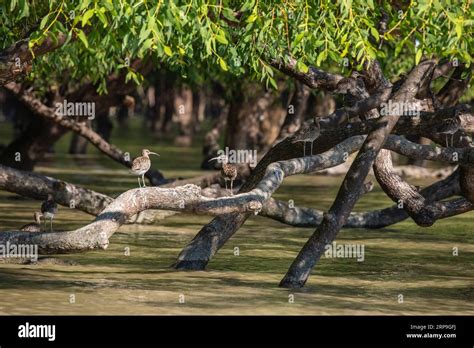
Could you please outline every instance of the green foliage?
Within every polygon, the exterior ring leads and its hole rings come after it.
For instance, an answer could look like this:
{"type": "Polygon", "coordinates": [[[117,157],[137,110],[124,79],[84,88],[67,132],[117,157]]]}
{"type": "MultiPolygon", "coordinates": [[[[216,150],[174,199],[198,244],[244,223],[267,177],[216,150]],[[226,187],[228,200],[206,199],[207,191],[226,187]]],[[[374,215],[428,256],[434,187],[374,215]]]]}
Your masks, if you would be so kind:
{"type": "Polygon", "coordinates": [[[170,0],[152,1],[135,0],[127,1],[105,0],[65,1],[51,0],[47,6],[43,1],[7,0],[0,7],[0,37],[4,38],[0,45],[3,49],[30,33],[30,47],[38,45],[47,37],[55,38],[60,33],[68,34],[69,41],[62,49],[38,58],[31,77],[43,81],[66,75],[74,81],[90,80],[101,83],[99,89],[104,89],[104,78],[111,73],[127,68],[128,78],[139,81],[137,74],[127,64],[137,58],[151,58],[156,62],[189,78],[196,77],[196,68],[201,75],[216,79],[230,76],[249,75],[275,87],[274,72],[267,62],[270,58],[284,59],[290,56],[298,60],[297,68],[305,73],[309,66],[337,66],[344,72],[344,62],[356,67],[367,60],[380,59],[389,77],[406,70],[424,57],[455,59],[470,65],[472,61],[473,43],[473,11],[469,0],[457,1],[424,0],[401,6],[385,1],[376,4],[372,1],[354,2],[350,0],[311,2],[306,0],[280,1],[247,0],[243,1],[170,0]],[[379,32],[378,27],[383,10],[390,18],[385,32],[379,32]]]}

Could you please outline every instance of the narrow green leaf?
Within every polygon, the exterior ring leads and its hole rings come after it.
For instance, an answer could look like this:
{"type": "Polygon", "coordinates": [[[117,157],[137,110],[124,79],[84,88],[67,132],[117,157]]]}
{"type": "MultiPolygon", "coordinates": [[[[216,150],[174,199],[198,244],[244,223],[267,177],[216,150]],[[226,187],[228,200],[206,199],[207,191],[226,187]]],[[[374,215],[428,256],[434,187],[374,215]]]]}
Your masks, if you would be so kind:
{"type": "Polygon", "coordinates": [[[371,34],[373,35],[377,42],[378,40],[379,42],[379,34],[376,28],[375,27],[371,27],[370,30],[371,34]]]}
{"type": "Polygon", "coordinates": [[[222,70],[227,71],[228,71],[228,68],[226,62],[221,58],[219,58],[219,64],[222,70]]]}
{"type": "Polygon", "coordinates": [[[45,27],[48,21],[50,14],[47,15],[41,20],[39,28],[41,30],[45,27]]]}
{"type": "Polygon", "coordinates": [[[297,69],[302,72],[305,73],[307,73],[309,69],[309,68],[304,62],[300,61],[298,61],[297,64],[297,69]]]}
{"type": "Polygon", "coordinates": [[[173,56],[171,55],[173,54],[171,48],[169,46],[165,45],[164,45],[163,49],[164,49],[165,54],[169,56],[173,56]]]}
{"type": "Polygon", "coordinates": [[[462,26],[462,21],[458,20],[457,20],[455,25],[455,29],[458,41],[462,36],[462,30],[463,24],[462,26]]]}
{"type": "Polygon", "coordinates": [[[418,64],[420,61],[422,57],[423,52],[420,48],[419,50],[417,50],[415,58],[415,64],[418,64]]]}
{"type": "Polygon", "coordinates": [[[257,19],[257,15],[255,14],[253,14],[249,16],[247,20],[247,23],[252,23],[257,19]]]}
{"type": "Polygon", "coordinates": [[[224,33],[223,32],[218,34],[215,37],[217,41],[225,45],[228,45],[229,42],[228,41],[226,38],[224,33]]]}
{"type": "Polygon", "coordinates": [[[82,17],[82,21],[81,22],[83,28],[87,23],[90,18],[94,15],[94,11],[93,9],[89,9],[91,10],[86,11],[82,17]]]}
{"type": "Polygon", "coordinates": [[[81,40],[85,47],[87,48],[89,47],[87,38],[85,34],[82,30],[78,29],[77,33],[77,37],[81,40]]]}

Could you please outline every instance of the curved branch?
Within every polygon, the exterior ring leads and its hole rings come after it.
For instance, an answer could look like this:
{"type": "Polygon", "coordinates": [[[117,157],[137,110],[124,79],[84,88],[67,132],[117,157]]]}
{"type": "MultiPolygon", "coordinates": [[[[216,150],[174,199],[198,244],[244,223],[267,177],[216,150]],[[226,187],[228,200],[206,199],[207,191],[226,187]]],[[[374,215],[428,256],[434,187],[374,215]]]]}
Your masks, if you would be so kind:
{"type": "MultiPolygon", "coordinates": [[[[318,227],[322,220],[324,212],[315,209],[304,207],[290,207],[288,203],[276,200],[271,197],[264,205],[260,215],[276,220],[289,225],[300,227],[318,227]]],[[[346,228],[363,228],[376,229],[386,227],[402,221],[409,217],[405,210],[399,208],[397,204],[383,209],[366,212],[352,212],[349,216],[344,226],[346,228]]],[[[420,192],[428,201],[439,201],[460,194],[461,191],[459,183],[459,168],[446,178],[436,182],[422,189],[420,192]]],[[[448,217],[442,214],[440,218],[448,217]]]]}
{"type": "Polygon", "coordinates": [[[402,136],[394,135],[390,135],[384,147],[384,148],[398,153],[410,158],[416,159],[427,160],[450,163],[455,165],[460,163],[469,164],[474,164],[474,148],[454,148],[434,147],[430,145],[424,145],[412,142],[402,136]]]}
{"type": "MultiPolygon", "coordinates": [[[[321,256],[327,244],[333,241],[344,224],[358,199],[358,189],[362,184],[382,147],[400,117],[400,114],[389,114],[389,115],[376,119],[376,128],[370,132],[362,147],[348,172],[333,204],[317,229],[304,246],[280,283],[281,287],[302,287],[306,282],[312,269],[321,256]]],[[[429,60],[421,63],[412,70],[403,86],[394,94],[393,101],[397,102],[410,100],[414,98],[422,81],[430,75],[435,65],[435,61],[429,60]]]]}
{"type": "Polygon", "coordinates": [[[287,58],[288,62],[284,62],[283,60],[271,59],[268,62],[271,66],[279,70],[285,74],[296,79],[309,87],[313,89],[321,89],[329,91],[333,91],[336,90],[338,84],[344,77],[341,75],[331,73],[318,69],[314,67],[309,67],[308,73],[303,73],[296,67],[297,61],[293,58],[287,58]]]}
{"type": "Polygon", "coordinates": [[[201,193],[201,188],[194,185],[187,185],[175,188],[164,188],[152,187],[129,190],[119,196],[101,212],[93,222],[77,230],[65,232],[39,233],[34,233],[14,231],[0,233],[0,245],[8,242],[12,244],[36,244],[41,253],[63,253],[87,250],[98,248],[105,249],[109,244],[108,239],[117,231],[120,226],[133,216],[144,210],[153,209],[189,212],[197,214],[203,214],[218,215],[238,212],[258,214],[264,204],[281,184],[285,176],[307,173],[343,163],[347,158],[347,154],[355,151],[363,144],[364,136],[351,138],[322,154],[315,156],[295,159],[273,163],[268,167],[264,176],[256,188],[246,193],[230,197],[214,198],[205,197],[201,193]]]}
{"type": "MultiPolygon", "coordinates": [[[[37,173],[23,171],[0,165],[0,189],[34,199],[41,200],[45,200],[49,194],[53,195],[54,201],[63,206],[80,210],[89,214],[97,216],[114,200],[113,198],[95,191],[54,178],[41,175],[37,173]]],[[[129,218],[126,223],[152,223],[174,213],[169,212],[154,210],[147,210],[129,218]]]]}
{"type": "Polygon", "coordinates": [[[423,226],[430,226],[435,222],[437,217],[441,212],[438,204],[429,202],[421,195],[415,187],[407,183],[398,175],[394,172],[390,150],[383,149],[379,153],[374,163],[373,169],[376,178],[385,193],[394,201],[403,206],[403,208],[418,225],[423,226]]]}
{"type": "Polygon", "coordinates": [[[63,33],[58,33],[55,38],[49,37],[45,38],[40,44],[33,47],[31,52],[29,48],[29,39],[20,40],[4,51],[0,52],[0,87],[27,74],[32,68],[33,58],[55,50],[63,45],[67,39],[67,35],[63,33]]]}
{"type": "MultiPolygon", "coordinates": [[[[28,94],[21,90],[21,85],[12,82],[4,86],[4,87],[16,95],[32,112],[41,117],[52,121],[67,129],[71,130],[85,138],[99,150],[106,155],[115,161],[131,169],[131,160],[126,159],[125,153],[117,147],[107,142],[97,133],[86,124],[88,123],[76,122],[73,118],[69,118],[56,114],[54,109],[47,106],[38,99],[28,94]]],[[[150,169],[145,175],[155,186],[166,182],[163,176],[158,170],[150,169]]]]}
{"type": "Polygon", "coordinates": [[[463,65],[459,65],[459,66],[455,68],[448,81],[441,89],[436,96],[437,102],[441,105],[445,107],[454,106],[464,93],[468,87],[471,76],[471,68],[467,68],[463,65]],[[467,71],[467,76],[462,80],[462,75],[467,71]]]}

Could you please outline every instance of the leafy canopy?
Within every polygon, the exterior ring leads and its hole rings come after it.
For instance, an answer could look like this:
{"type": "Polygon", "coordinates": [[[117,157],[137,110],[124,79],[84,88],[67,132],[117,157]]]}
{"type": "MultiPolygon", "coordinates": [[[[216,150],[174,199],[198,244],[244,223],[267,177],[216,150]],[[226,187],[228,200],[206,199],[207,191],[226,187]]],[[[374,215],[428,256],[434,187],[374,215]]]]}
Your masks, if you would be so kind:
{"type": "Polygon", "coordinates": [[[243,1],[167,0],[156,1],[130,0],[83,0],[77,1],[5,0],[0,7],[0,25],[1,49],[5,49],[18,40],[30,37],[30,47],[40,44],[46,37],[54,38],[61,33],[68,35],[68,41],[62,48],[36,59],[35,68],[30,75],[32,79],[45,81],[66,75],[77,82],[91,80],[98,83],[100,91],[105,89],[104,78],[111,73],[127,70],[127,78],[140,82],[140,76],[128,64],[136,58],[148,58],[169,69],[177,70],[184,76],[191,76],[197,68],[200,74],[216,77],[227,75],[250,75],[276,87],[273,70],[268,64],[268,58],[285,59],[292,57],[297,60],[297,68],[305,73],[309,66],[336,66],[343,72],[347,64],[356,65],[371,59],[380,59],[387,74],[396,74],[409,68],[424,56],[434,56],[471,64],[473,48],[473,9],[470,0],[456,1],[425,0],[399,5],[386,1],[317,1],[302,0],[276,1],[248,0],[243,1]],[[389,17],[385,30],[379,30],[379,25],[384,13],[389,17]]]}

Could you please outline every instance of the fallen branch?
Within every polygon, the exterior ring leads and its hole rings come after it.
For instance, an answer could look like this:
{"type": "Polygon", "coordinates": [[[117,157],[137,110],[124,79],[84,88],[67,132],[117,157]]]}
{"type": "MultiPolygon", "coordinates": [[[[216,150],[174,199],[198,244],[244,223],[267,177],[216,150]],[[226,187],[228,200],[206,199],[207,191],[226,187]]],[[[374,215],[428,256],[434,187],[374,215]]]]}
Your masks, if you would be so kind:
{"type": "MultiPolygon", "coordinates": [[[[54,201],[63,206],[79,210],[95,216],[99,215],[114,199],[108,196],[83,187],[50,177],[31,172],[17,170],[6,166],[0,165],[0,189],[34,199],[39,200],[45,200],[49,194],[53,195],[54,201]]],[[[173,213],[155,210],[147,210],[129,218],[126,223],[153,223],[173,213]]]]}
{"type": "Polygon", "coordinates": [[[268,167],[264,177],[256,188],[246,193],[230,197],[210,198],[203,196],[200,188],[194,185],[187,185],[175,188],[164,188],[152,187],[129,190],[122,194],[109,204],[93,222],[77,230],[64,232],[49,232],[36,233],[9,231],[0,234],[0,245],[8,242],[12,244],[36,244],[41,253],[64,253],[88,250],[97,248],[104,249],[108,247],[110,237],[117,231],[119,227],[133,216],[144,210],[153,209],[178,211],[199,214],[221,215],[237,212],[258,214],[264,204],[281,184],[285,176],[307,173],[318,169],[336,165],[347,159],[346,154],[356,151],[364,140],[363,136],[348,139],[334,148],[320,155],[277,162],[268,167]]]}
{"type": "MultiPolygon", "coordinates": [[[[292,207],[286,202],[276,200],[271,197],[264,205],[260,214],[261,215],[289,225],[300,227],[318,227],[322,220],[324,212],[311,208],[294,206],[292,207]]],[[[398,204],[383,209],[366,212],[351,212],[344,226],[346,228],[365,228],[374,229],[386,227],[402,221],[409,217],[405,210],[399,208],[398,204]]],[[[439,201],[460,194],[461,191],[459,183],[459,169],[458,169],[445,178],[430,185],[420,191],[421,195],[431,201],[439,201]]],[[[442,215],[438,218],[443,218],[447,216],[442,215]]]]}

